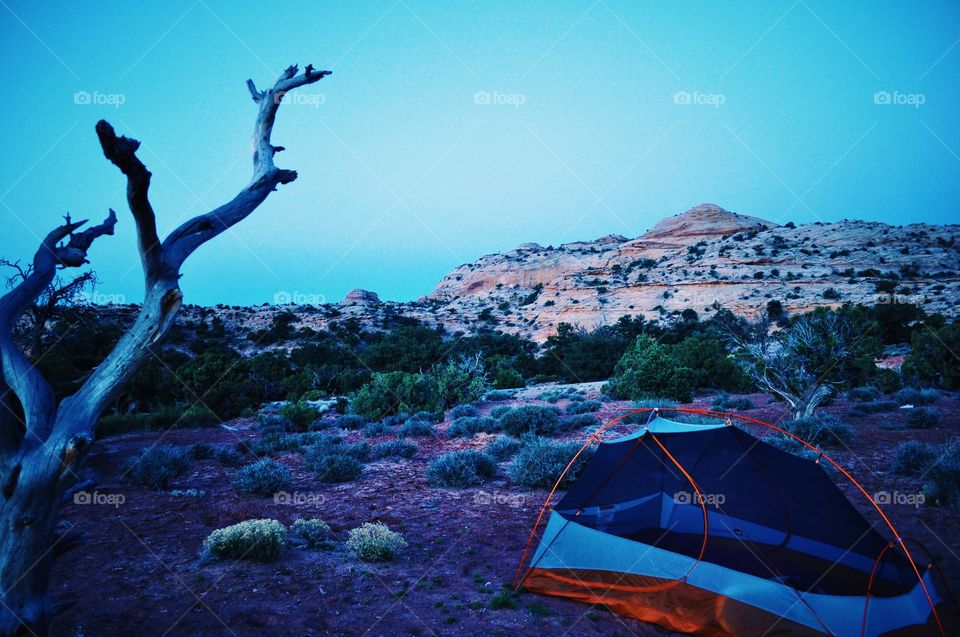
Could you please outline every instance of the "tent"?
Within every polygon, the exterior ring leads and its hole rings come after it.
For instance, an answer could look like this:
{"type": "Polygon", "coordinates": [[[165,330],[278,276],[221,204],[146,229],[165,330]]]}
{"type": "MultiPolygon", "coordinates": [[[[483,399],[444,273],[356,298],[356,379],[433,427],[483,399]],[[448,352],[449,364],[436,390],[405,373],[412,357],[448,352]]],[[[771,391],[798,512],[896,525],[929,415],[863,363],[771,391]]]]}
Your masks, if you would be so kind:
{"type": "Polygon", "coordinates": [[[817,449],[813,459],[791,454],[761,440],[731,422],[736,417],[789,434],[770,424],[732,414],[679,409],[716,417],[710,424],[689,424],[662,418],[658,410],[636,410],[601,428],[584,446],[585,450],[596,438],[600,443],[574,483],[546,516],[553,493],[547,500],[528,543],[528,551],[544,517],[546,521],[539,544],[528,563],[525,551],[516,583],[530,591],[604,605],[615,612],[681,632],[700,635],[945,635],[945,604],[935,588],[931,565],[919,565],[887,516],[877,507],[887,528],[875,528],[850,504],[823,467],[832,465],[864,495],[868,494],[847,472],[817,449]],[[646,423],[636,433],[604,441],[601,433],[619,420],[645,411],[646,423]],[[894,541],[883,539],[885,531],[892,531],[894,541]]]}

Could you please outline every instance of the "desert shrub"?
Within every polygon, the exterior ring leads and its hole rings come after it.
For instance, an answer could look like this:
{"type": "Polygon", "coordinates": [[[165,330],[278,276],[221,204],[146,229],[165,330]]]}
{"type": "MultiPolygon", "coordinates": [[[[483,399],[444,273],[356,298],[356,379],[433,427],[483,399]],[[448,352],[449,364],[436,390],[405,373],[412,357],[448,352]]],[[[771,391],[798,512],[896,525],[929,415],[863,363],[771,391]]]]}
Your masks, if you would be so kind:
{"type": "Polygon", "coordinates": [[[873,382],[879,390],[885,394],[893,393],[902,388],[902,378],[899,372],[889,368],[877,368],[874,374],[873,382]]]}
{"type": "Polygon", "coordinates": [[[847,392],[847,398],[853,402],[861,403],[874,401],[881,397],[881,392],[878,388],[871,386],[863,386],[853,388],[847,392]]]}
{"type": "Polygon", "coordinates": [[[497,466],[495,459],[484,453],[470,450],[446,453],[436,458],[429,463],[426,475],[428,481],[432,486],[462,488],[481,484],[485,480],[491,478],[496,474],[497,466]]]}
{"type": "Polygon", "coordinates": [[[512,408],[500,418],[500,425],[505,433],[518,437],[524,434],[549,434],[555,430],[559,422],[559,411],[556,407],[548,406],[526,405],[512,408]]]}
{"type": "Polygon", "coordinates": [[[894,411],[898,409],[899,405],[898,401],[888,400],[876,400],[867,402],[859,402],[852,405],[847,412],[849,416],[856,417],[860,417],[876,413],[894,411]]]}
{"type": "Polygon", "coordinates": [[[460,437],[471,436],[477,433],[483,432],[488,433],[496,431],[499,427],[499,423],[495,419],[488,417],[477,417],[465,416],[456,419],[448,428],[448,436],[453,437],[460,437]]]}
{"type": "Polygon", "coordinates": [[[463,417],[475,417],[479,415],[479,412],[475,406],[470,404],[461,404],[455,406],[448,411],[448,417],[454,420],[463,417]]]}
{"type": "Polygon", "coordinates": [[[416,444],[401,440],[395,440],[378,444],[373,450],[373,458],[396,457],[409,458],[416,454],[418,448],[416,444]]]}
{"type": "Polygon", "coordinates": [[[265,458],[239,469],[233,481],[234,488],[243,493],[265,496],[270,496],[282,491],[290,490],[292,482],[292,476],[290,471],[286,466],[271,459],[265,458]]]}
{"type": "Polygon", "coordinates": [[[372,523],[367,522],[349,531],[348,538],[346,542],[347,547],[362,561],[379,562],[393,560],[401,550],[408,545],[401,534],[390,530],[388,526],[380,522],[372,523]]]}
{"type": "Polygon", "coordinates": [[[909,404],[916,405],[929,405],[934,403],[939,399],[940,394],[937,390],[928,388],[923,389],[911,388],[904,388],[894,393],[894,399],[902,405],[909,404]]]}
{"type": "Polygon", "coordinates": [[[633,409],[653,408],[668,409],[679,406],[679,403],[670,399],[663,397],[650,397],[648,398],[635,400],[631,401],[630,406],[633,409]]]}
{"type": "Polygon", "coordinates": [[[383,435],[390,433],[390,428],[385,419],[384,420],[371,422],[363,426],[362,431],[364,436],[371,437],[383,435]]]}
{"type": "Polygon", "coordinates": [[[906,427],[914,429],[927,429],[932,428],[938,425],[942,422],[943,416],[942,412],[938,409],[934,407],[917,407],[908,411],[906,419],[906,427]]]}
{"type": "Polygon", "coordinates": [[[218,461],[225,467],[237,467],[242,461],[243,456],[237,451],[233,449],[224,447],[217,450],[215,456],[218,461]]]}
{"type": "Polygon", "coordinates": [[[214,559],[246,559],[259,562],[270,562],[277,559],[286,541],[287,530],[280,521],[269,519],[257,519],[246,521],[213,531],[204,541],[201,550],[201,560],[205,562],[214,559]]]}
{"type": "Polygon", "coordinates": [[[907,476],[919,476],[925,473],[937,458],[937,451],[934,446],[927,442],[915,440],[910,440],[899,445],[895,451],[893,461],[893,469],[896,474],[907,476]]]}
{"type": "Polygon", "coordinates": [[[937,456],[927,471],[924,482],[923,491],[928,504],[953,507],[960,504],[960,439],[955,438],[937,447],[937,456]]]}
{"type": "Polygon", "coordinates": [[[215,457],[215,451],[213,447],[207,443],[201,442],[197,442],[190,446],[187,453],[188,458],[192,461],[196,461],[212,459],[215,457]]]}
{"type": "Polygon", "coordinates": [[[952,390],[960,389],[960,368],[953,353],[960,351],[960,323],[955,322],[933,329],[918,329],[912,333],[910,353],[906,358],[902,367],[903,376],[912,382],[932,385],[943,389],[952,390]]]}
{"type": "Polygon", "coordinates": [[[330,549],[335,545],[332,533],[329,525],[322,521],[314,518],[315,519],[298,519],[293,522],[289,529],[290,535],[304,544],[307,548],[316,549],[330,549]]]}
{"type": "Polygon", "coordinates": [[[373,374],[372,379],[358,390],[354,397],[352,405],[356,413],[370,420],[379,420],[390,415],[402,413],[411,413],[423,410],[431,412],[438,412],[441,402],[436,380],[432,376],[425,374],[395,371],[373,374]]]}
{"type": "Polygon", "coordinates": [[[511,590],[507,586],[493,594],[488,603],[489,610],[511,610],[519,608],[519,595],[511,590]]]}
{"type": "Polygon", "coordinates": [[[488,411],[488,416],[492,418],[499,419],[512,408],[510,405],[496,405],[488,411]]]}
{"type": "MultiPolygon", "coordinates": [[[[552,488],[567,465],[581,447],[579,443],[555,443],[543,438],[531,438],[524,441],[508,470],[509,477],[517,484],[524,486],[552,488]]],[[[574,481],[591,453],[587,449],[578,459],[565,476],[562,485],[569,485],[574,481]]]]}
{"type": "Polygon", "coordinates": [[[599,411],[602,407],[602,402],[595,400],[581,400],[569,403],[564,410],[565,413],[572,415],[593,413],[599,411]]]}
{"type": "Polygon", "coordinates": [[[560,425],[560,429],[567,431],[572,431],[588,427],[598,426],[600,422],[594,414],[590,413],[584,413],[566,417],[565,416],[560,425]]]}
{"type": "Polygon", "coordinates": [[[616,398],[633,400],[658,396],[662,396],[682,402],[690,402],[696,383],[696,375],[690,368],[681,364],[671,354],[667,345],[662,345],[647,335],[640,335],[616,365],[614,374],[603,390],[616,398]]]}
{"type": "Polygon", "coordinates": [[[361,416],[353,414],[346,414],[348,415],[343,415],[337,418],[335,422],[335,426],[343,429],[352,430],[361,429],[369,423],[368,419],[361,416]]]}
{"type": "Polygon", "coordinates": [[[317,479],[322,482],[339,483],[353,481],[360,477],[363,471],[363,465],[355,458],[345,454],[329,453],[313,459],[309,464],[309,468],[315,472],[317,479]]]}
{"type": "Polygon", "coordinates": [[[295,431],[307,431],[312,423],[316,421],[320,416],[320,412],[315,408],[304,402],[290,403],[284,404],[279,414],[290,424],[290,428],[295,431]]]}
{"type": "Polygon", "coordinates": [[[744,396],[733,396],[723,393],[717,395],[713,400],[711,404],[712,409],[719,410],[736,410],[743,411],[753,409],[754,405],[750,399],[744,396]]]}
{"type": "Polygon", "coordinates": [[[156,489],[162,489],[167,488],[169,481],[183,474],[190,467],[190,462],[186,454],[179,448],[166,444],[157,444],[141,452],[139,456],[128,461],[122,469],[128,480],[135,484],[156,489]]]}
{"type": "Polygon", "coordinates": [[[402,413],[390,415],[384,418],[380,421],[387,427],[392,427],[401,426],[411,418],[411,414],[402,413]]]}
{"type": "Polygon", "coordinates": [[[249,451],[258,457],[269,456],[273,456],[283,452],[298,450],[304,439],[280,431],[271,429],[271,430],[262,431],[257,439],[248,444],[249,451]]]}
{"type": "Polygon", "coordinates": [[[441,407],[448,408],[452,406],[475,402],[481,399],[488,389],[488,384],[482,361],[479,357],[475,358],[462,357],[458,360],[450,361],[433,369],[430,376],[436,384],[436,389],[441,407]]]}
{"type": "Polygon", "coordinates": [[[726,350],[721,341],[716,337],[702,334],[689,336],[678,343],[668,348],[668,352],[679,366],[693,370],[693,382],[695,387],[705,388],[709,387],[730,392],[749,391],[751,384],[748,377],[726,350]]]}
{"type": "Polygon", "coordinates": [[[506,460],[512,457],[518,452],[521,447],[520,441],[510,437],[501,435],[490,441],[483,452],[500,461],[506,460]]]}
{"type": "Polygon", "coordinates": [[[183,414],[183,410],[173,406],[162,406],[153,411],[144,413],[113,413],[102,416],[97,424],[96,431],[98,437],[142,430],[168,429],[176,424],[180,425],[180,421],[183,414]]]}
{"type": "Polygon", "coordinates": [[[436,435],[433,422],[426,420],[415,418],[411,418],[398,429],[398,434],[401,438],[410,437],[427,437],[436,435]]]}
{"type": "Polygon", "coordinates": [[[484,400],[491,402],[496,402],[508,400],[513,397],[513,391],[497,390],[490,391],[484,396],[484,400]]]}
{"type": "MultiPolygon", "coordinates": [[[[501,390],[519,388],[524,387],[525,383],[522,375],[517,371],[508,367],[503,367],[498,370],[494,377],[493,386],[495,390],[501,390]]],[[[487,400],[491,400],[488,396],[487,400]]]]}
{"type": "Polygon", "coordinates": [[[781,424],[781,428],[815,446],[837,446],[849,444],[853,439],[853,433],[849,426],[834,417],[825,414],[822,415],[792,420],[781,424]]]}

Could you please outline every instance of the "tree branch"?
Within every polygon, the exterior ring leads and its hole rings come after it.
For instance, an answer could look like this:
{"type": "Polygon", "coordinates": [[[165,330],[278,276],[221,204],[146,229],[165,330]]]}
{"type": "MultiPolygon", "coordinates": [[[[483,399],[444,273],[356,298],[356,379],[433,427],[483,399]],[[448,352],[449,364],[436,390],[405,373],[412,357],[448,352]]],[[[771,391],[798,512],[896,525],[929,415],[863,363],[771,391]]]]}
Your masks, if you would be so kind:
{"type": "Polygon", "coordinates": [[[164,241],[164,250],[172,266],[178,268],[193,251],[203,244],[244,219],[280,184],[290,183],[297,178],[297,171],[277,168],[274,162],[275,153],[281,151],[282,147],[272,145],[271,137],[276,115],[285,95],[291,90],[314,83],[331,74],[331,71],[316,71],[309,64],[303,74],[297,74],[298,67],[294,65],[287,68],[273,85],[265,91],[258,91],[252,80],[248,80],[247,86],[252,98],[259,107],[254,129],[253,175],[249,184],[229,202],[208,213],[192,218],[173,231],[164,241]]]}
{"type": "Polygon", "coordinates": [[[134,218],[138,235],[138,246],[145,275],[148,279],[156,275],[163,266],[162,250],[156,227],[155,214],[148,198],[151,174],[135,154],[141,143],[134,139],[123,136],[118,137],[110,124],[103,119],[96,124],[96,131],[105,157],[118,167],[127,178],[127,201],[134,218]]]}

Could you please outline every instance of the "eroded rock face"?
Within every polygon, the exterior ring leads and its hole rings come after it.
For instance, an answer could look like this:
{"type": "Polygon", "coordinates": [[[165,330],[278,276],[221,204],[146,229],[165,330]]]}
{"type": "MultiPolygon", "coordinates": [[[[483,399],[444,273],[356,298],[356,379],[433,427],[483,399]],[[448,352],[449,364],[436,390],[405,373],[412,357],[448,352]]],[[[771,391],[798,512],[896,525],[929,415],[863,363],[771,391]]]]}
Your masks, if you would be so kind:
{"type": "MultiPolygon", "coordinates": [[[[561,321],[590,328],[615,322],[623,315],[641,315],[649,319],[664,319],[690,307],[704,320],[723,308],[751,318],[764,311],[768,302],[776,299],[791,314],[844,303],[910,302],[952,318],[960,314],[960,225],[941,226],[918,224],[897,227],[875,222],[847,221],[790,227],[727,211],[713,204],[704,204],[663,220],[634,240],[619,235],[549,247],[527,242],[508,252],[483,256],[459,267],[442,279],[432,293],[412,303],[380,302],[376,294],[356,289],[342,303],[294,311],[303,325],[323,330],[330,322],[354,318],[375,329],[387,315],[404,315],[466,333],[490,327],[542,341],[554,333],[561,321]],[[897,296],[877,292],[893,285],[897,296]]],[[[279,309],[268,307],[245,309],[248,327],[261,329],[279,309]]]]}

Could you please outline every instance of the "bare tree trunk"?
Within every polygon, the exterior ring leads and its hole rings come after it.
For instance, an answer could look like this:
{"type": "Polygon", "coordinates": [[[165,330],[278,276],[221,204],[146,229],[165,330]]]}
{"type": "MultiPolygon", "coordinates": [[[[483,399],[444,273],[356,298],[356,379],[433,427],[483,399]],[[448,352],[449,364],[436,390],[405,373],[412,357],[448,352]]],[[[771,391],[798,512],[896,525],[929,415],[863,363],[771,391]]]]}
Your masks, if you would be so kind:
{"type": "Polygon", "coordinates": [[[232,200],[210,212],[186,221],[161,242],[148,196],[151,174],[136,155],[139,141],[118,136],[105,120],[95,126],[104,154],[127,178],[127,201],[135,222],[145,281],[145,297],[137,318],[103,362],[86,378],[80,389],[57,405],[50,385],[14,343],[13,330],[17,320],[53,281],[58,269],[86,264],[87,251],[97,237],[112,234],[117,218],[112,210],[105,221],[82,232],[76,231],[87,222],[72,222],[68,215],[64,224],[50,232],[35,254],[32,268],[18,285],[0,299],[0,359],[3,375],[0,391],[0,491],[0,637],[48,634],[53,612],[47,589],[53,561],[71,542],[58,535],[57,525],[61,502],[74,484],[93,439],[96,421],[171,328],[183,298],[178,283],[183,262],[200,246],[249,216],[279,185],[295,181],[297,172],[275,167],[273,155],[283,149],[270,143],[276,114],[286,92],[322,79],[329,71],[314,71],[311,65],[301,75],[293,65],[266,91],[258,91],[251,80],[247,85],[258,109],[254,132],[253,179],[232,200]],[[18,423],[6,392],[7,388],[19,399],[25,417],[18,423]]]}

